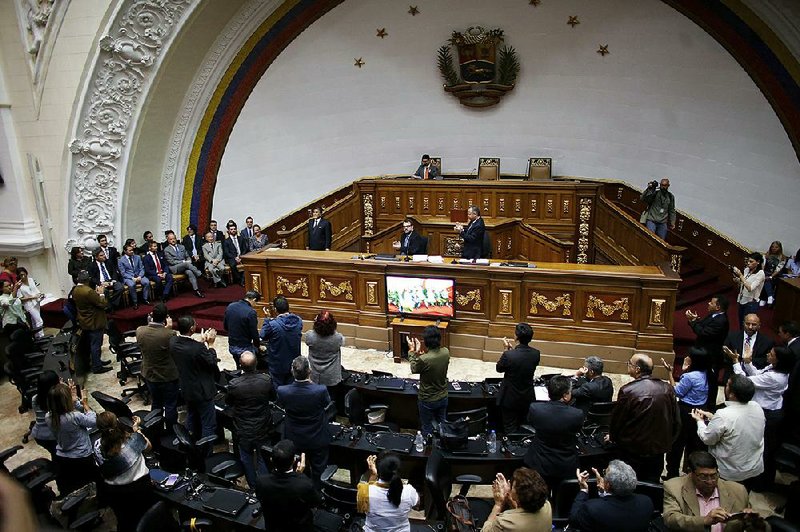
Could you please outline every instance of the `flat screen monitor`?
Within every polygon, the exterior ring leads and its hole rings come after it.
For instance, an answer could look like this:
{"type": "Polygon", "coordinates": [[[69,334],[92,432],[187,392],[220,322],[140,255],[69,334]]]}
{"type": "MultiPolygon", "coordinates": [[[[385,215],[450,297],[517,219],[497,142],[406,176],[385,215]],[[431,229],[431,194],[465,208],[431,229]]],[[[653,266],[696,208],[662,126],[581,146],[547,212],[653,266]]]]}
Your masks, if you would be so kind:
{"type": "Polygon", "coordinates": [[[411,316],[427,317],[443,319],[449,319],[454,317],[454,280],[441,278],[398,276],[386,275],[386,283],[387,305],[390,313],[411,316]]]}

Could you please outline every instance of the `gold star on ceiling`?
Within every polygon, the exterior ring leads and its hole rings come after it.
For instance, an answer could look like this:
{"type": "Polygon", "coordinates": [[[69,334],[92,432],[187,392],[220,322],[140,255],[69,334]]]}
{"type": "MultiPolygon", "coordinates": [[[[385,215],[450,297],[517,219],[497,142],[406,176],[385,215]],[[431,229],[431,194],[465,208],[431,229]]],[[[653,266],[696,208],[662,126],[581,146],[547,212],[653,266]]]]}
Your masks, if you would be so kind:
{"type": "Polygon", "coordinates": [[[408,13],[412,15],[413,16],[415,16],[420,13],[417,7],[418,6],[409,6],[409,10],[408,13]]]}
{"type": "Polygon", "coordinates": [[[578,16],[569,16],[567,23],[569,25],[573,27],[573,28],[581,22],[578,20],[578,16]]]}
{"type": "Polygon", "coordinates": [[[597,53],[603,56],[603,57],[611,52],[607,49],[609,45],[605,44],[607,45],[599,45],[599,50],[598,48],[597,53]]]}
{"type": "Polygon", "coordinates": [[[529,3],[529,5],[531,5],[535,7],[537,7],[541,4],[541,0],[530,0],[529,3]]]}
{"type": "Polygon", "coordinates": [[[354,59],[354,66],[361,68],[365,65],[365,63],[361,57],[354,59]]]}
{"type": "Polygon", "coordinates": [[[389,35],[388,34],[386,30],[386,28],[381,28],[376,30],[376,36],[381,38],[382,39],[389,35]]]}

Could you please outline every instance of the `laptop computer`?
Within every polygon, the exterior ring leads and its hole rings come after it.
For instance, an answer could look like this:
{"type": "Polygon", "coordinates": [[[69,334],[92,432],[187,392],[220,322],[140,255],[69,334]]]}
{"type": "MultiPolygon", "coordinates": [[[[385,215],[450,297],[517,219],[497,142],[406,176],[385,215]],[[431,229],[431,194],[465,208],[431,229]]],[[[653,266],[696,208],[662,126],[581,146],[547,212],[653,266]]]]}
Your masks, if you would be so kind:
{"type": "Polygon", "coordinates": [[[476,440],[469,439],[467,443],[466,447],[462,449],[448,451],[452,454],[462,456],[485,456],[489,455],[487,443],[484,439],[474,439],[476,440]]]}
{"type": "Polygon", "coordinates": [[[225,515],[232,516],[236,516],[247,504],[247,497],[244,492],[236,490],[224,488],[217,488],[208,500],[203,503],[203,508],[207,510],[218,512],[225,515]]]}
{"type": "Polygon", "coordinates": [[[398,378],[382,378],[374,381],[375,388],[379,390],[385,390],[400,391],[404,390],[405,386],[405,380],[398,378]]]}

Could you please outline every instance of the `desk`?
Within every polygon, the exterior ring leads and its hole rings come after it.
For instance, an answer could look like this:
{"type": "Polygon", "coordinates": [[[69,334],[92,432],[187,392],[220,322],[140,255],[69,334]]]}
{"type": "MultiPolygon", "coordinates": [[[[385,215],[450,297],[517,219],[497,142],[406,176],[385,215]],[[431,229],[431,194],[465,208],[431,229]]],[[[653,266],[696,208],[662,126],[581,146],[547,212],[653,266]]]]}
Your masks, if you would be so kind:
{"type": "Polygon", "coordinates": [[[786,321],[800,319],[800,278],[778,278],[776,290],[774,317],[773,329],[777,331],[778,327],[786,321]]]}

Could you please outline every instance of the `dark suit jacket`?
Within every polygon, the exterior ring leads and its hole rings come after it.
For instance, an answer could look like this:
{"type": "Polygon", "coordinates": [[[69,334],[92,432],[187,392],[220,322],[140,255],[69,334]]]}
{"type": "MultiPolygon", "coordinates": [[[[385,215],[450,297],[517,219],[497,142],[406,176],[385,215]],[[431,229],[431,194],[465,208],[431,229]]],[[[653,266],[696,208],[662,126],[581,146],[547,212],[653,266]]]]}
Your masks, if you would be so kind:
{"type": "Polygon", "coordinates": [[[576,433],[580,430],[585,416],[582,410],[570,406],[560,401],[551,401],[547,402],[535,402],[530,405],[527,422],[537,430],[524,459],[525,464],[548,477],[573,477],[578,466],[576,433]]]}
{"type": "Polygon", "coordinates": [[[570,525],[584,532],[598,531],[633,532],[643,532],[648,530],[649,523],[653,516],[654,507],[650,498],[641,494],[633,494],[621,497],[612,494],[607,497],[590,499],[587,493],[580,491],[577,495],[571,509],[570,516],[570,525]]]}
{"type": "Polygon", "coordinates": [[[311,250],[323,250],[330,249],[332,240],[332,228],[330,222],[324,218],[320,218],[318,226],[314,228],[315,219],[310,219],[308,227],[308,248],[311,250]]]}
{"type": "Polygon", "coordinates": [[[612,401],[613,393],[613,383],[610,378],[604,375],[601,375],[590,381],[584,378],[580,378],[573,389],[572,396],[575,401],[574,406],[586,412],[593,403],[600,402],[608,402],[612,401]]]}
{"type": "MultiPolygon", "coordinates": [[[[753,357],[752,362],[757,369],[762,369],[768,365],[767,359],[767,355],[774,345],[774,341],[762,332],[758,332],[755,342],[752,348],[752,353],[753,357]]],[[[740,354],[740,360],[743,353],[744,337],[744,331],[735,331],[729,333],[724,343],[728,348],[740,354]]]]}
{"type": "MultiPolygon", "coordinates": [[[[142,258],[143,264],[147,278],[152,281],[156,281],[159,279],[155,262],[149,253],[142,258]]],[[[161,266],[162,272],[166,273],[168,277],[172,275],[169,269],[169,265],[162,251],[158,251],[157,254],[161,266]]]]}
{"type": "MultiPolygon", "coordinates": [[[[433,164],[429,164],[428,177],[430,179],[435,179],[439,178],[439,168],[433,164]]],[[[424,176],[424,171],[425,165],[420,164],[417,170],[414,175],[423,178],[424,176]]]]}
{"type": "Polygon", "coordinates": [[[293,441],[300,450],[312,450],[327,447],[330,441],[330,435],[327,428],[327,422],[324,410],[330,401],[330,397],[326,387],[307,381],[299,382],[295,381],[290,384],[277,387],[277,403],[285,409],[286,416],[284,422],[284,437],[293,441]]]}
{"type": "Polygon", "coordinates": [[[233,240],[230,236],[222,242],[223,256],[226,261],[233,261],[238,256],[244,255],[249,249],[249,242],[240,235],[238,235],[234,238],[237,238],[239,245],[239,253],[237,254],[235,245],[233,240]]]}
{"type": "Polygon", "coordinates": [[[200,402],[212,400],[216,394],[216,380],[219,373],[216,353],[213,348],[208,348],[202,343],[193,339],[181,336],[176,336],[170,339],[170,353],[178,369],[180,385],[184,399],[188,402],[200,402]]]}
{"type": "Polygon", "coordinates": [[[795,357],[795,364],[789,376],[788,387],[784,394],[784,409],[795,421],[795,425],[800,422],[800,337],[797,337],[788,347],[795,357]]]}
{"type": "Polygon", "coordinates": [[[412,231],[409,235],[402,233],[399,239],[401,245],[400,250],[400,254],[407,255],[427,254],[427,239],[421,236],[418,232],[412,231]],[[408,236],[408,246],[406,246],[406,237],[408,236]]]}
{"type": "Polygon", "coordinates": [[[225,239],[225,235],[222,231],[218,229],[216,232],[212,232],[215,236],[215,241],[222,243],[225,239]]]}
{"type": "Polygon", "coordinates": [[[188,234],[183,237],[182,242],[183,245],[186,250],[188,256],[192,257],[192,245],[194,240],[194,245],[196,249],[197,256],[202,260],[203,256],[202,250],[202,246],[205,242],[203,238],[197,234],[193,235],[188,235],[188,234]]]}
{"type": "Polygon", "coordinates": [[[710,314],[703,318],[688,323],[696,335],[695,347],[704,348],[708,353],[715,368],[719,367],[723,360],[722,350],[722,346],[728,334],[729,328],[729,324],[726,312],[722,312],[715,315],[710,314]]]}
{"type": "Polygon", "coordinates": [[[107,261],[111,263],[116,267],[118,259],[120,255],[116,248],[112,246],[108,246],[106,249],[106,253],[107,261]]]}
{"type": "MultiPolygon", "coordinates": [[[[96,260],[93,260],[89,266],[88,272],[92,280],[96,285],[100,285],[100,269],[96,260]]],[[[119,274],[116,268],[116,265],[111,263],[107,260],[105,264],[106,269],[112,280],[119,280],[119,274]]]]}
{"type": "Polygon", "coordinates": [[[228,334],[229,342],[229,346],[252,349],[257,356],[259,353],[258,348],[260,344],[259,332],[257,326],[258,320],[256,312],[247,301],[243,299],[229,304],[225,311],[223,325],[228,334]]]}
{"type": "Polygon", "coordinates": [[[257,480],[255,490],[262,507],[267,530],[279,532],[310,532],[314,531],[312,508],[319,506],[322,501],[320,496],[314,488],[311,479],[303,474],[279,472],[274,474],[260,475],[257,480]]]}
{"type": "Polygon", "coordinates": [[[462,258],[469,259],[476,259],[481,258],[485,231],[485,225],[482,218],[479,217],[470,223],[461,234],[464,241],[462,253],[462,258]]]}
{"type": "Polygon", "coordinates": [[[503,352],[496,365],[496,371],[505,373],[497,400],[498,405],[503,408],[517,410],[526,410],[534,398],[533,379],[536,368],[540,360],[540,350],[524,345],[518,345],[514,348],[503,352]]]}

